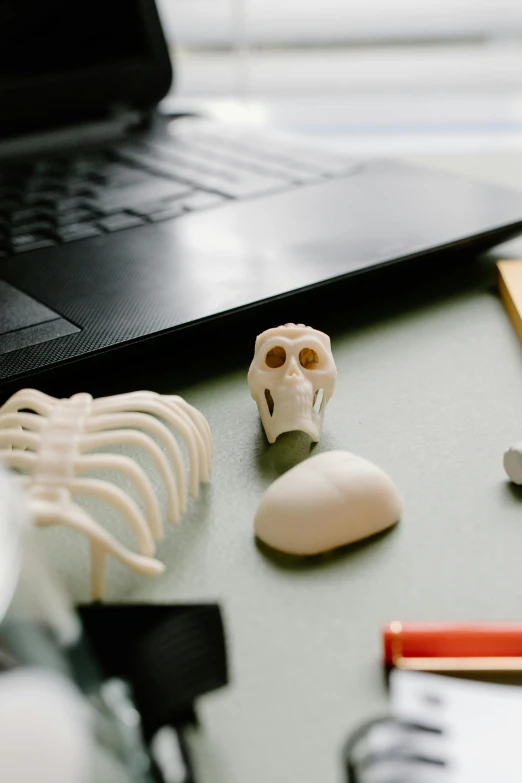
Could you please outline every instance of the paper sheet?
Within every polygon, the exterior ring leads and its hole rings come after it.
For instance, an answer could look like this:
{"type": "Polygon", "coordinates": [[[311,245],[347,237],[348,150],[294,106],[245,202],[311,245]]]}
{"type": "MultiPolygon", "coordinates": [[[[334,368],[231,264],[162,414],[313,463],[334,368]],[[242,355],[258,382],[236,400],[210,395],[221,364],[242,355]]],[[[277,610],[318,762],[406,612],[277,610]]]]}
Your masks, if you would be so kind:
{"type": "Polygon", "coordinates": [[[430,769],[412,779],[421,783],[433,779],[444,780],[448,783],[522,783],[522,687],[480,683],[421,673],[394,671],[391,676],[391,705],[393,716],[399,719],[430,725],[442,729],[442,735],[415,736],[416,749],[437,752],[446,762],[445,771],[430,769]]]}

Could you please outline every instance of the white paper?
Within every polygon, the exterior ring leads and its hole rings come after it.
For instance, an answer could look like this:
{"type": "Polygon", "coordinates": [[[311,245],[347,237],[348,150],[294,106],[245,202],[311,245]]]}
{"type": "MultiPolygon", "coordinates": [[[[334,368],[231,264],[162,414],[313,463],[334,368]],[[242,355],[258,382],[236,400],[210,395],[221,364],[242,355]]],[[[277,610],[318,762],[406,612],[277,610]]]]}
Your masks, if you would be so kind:
{"type": "Polygon", "coordinates": [[[437,751],[448,762],[443,776],[447,783],[522,783],[522,687],[480,683],[429,674],[395,671],[391,674],[391,712],[397,719],[417,722],[442,729],[442,735],[425,738],[424,734],[416,735],[417,746],[422,753],[421,743],[428,741],[428,747],[437,751]]]}

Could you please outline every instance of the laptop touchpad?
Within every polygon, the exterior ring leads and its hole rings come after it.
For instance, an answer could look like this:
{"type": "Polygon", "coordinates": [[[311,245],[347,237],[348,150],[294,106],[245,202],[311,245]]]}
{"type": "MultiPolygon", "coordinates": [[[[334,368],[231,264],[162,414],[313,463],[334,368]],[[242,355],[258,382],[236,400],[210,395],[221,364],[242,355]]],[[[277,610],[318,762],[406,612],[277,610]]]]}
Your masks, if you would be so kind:
{"type": "Polygon", "coordinates": [[[0,279],[0,355],[16,350],[81,331],[78,327],[68,321],[52,310],[0,279]]]}

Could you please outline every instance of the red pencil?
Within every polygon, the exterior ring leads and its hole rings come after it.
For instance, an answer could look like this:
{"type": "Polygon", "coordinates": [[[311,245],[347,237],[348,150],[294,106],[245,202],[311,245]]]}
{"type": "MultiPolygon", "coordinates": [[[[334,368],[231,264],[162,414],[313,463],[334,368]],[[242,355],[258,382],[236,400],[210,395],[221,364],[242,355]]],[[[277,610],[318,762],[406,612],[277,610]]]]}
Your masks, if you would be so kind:
{"type": "Polygon", "coordinates": [[[463,670],[522,671],[522,622],[490,622],[469,624],[461,623],[408,623],[394,622],[383,628],[384,663],[400,668],[430,671],[463,670]]]}

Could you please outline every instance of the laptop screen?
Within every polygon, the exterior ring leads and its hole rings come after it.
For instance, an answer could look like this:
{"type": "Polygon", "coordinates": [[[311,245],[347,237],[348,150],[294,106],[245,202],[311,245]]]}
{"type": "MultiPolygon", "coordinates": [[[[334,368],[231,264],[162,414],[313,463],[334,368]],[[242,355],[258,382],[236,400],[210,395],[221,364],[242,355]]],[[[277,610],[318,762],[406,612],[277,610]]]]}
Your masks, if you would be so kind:
{"type": "Polygon", "coordinates": [[[132,0],[11,0],[0,3],[0,79],[5,80],[32,78],[37,74],[41,76],[58,74],[115,62],[148,58],[150,47],[136,3],[132,0]]]}
{"type": "Polygon", "coordinates": [[[18,132],[33,132],[50,127],[102,117],[112,113],[115,107],[138,108],[151,107],[165,95],[171,83],[172,71],[154,0],[0,0],[0,137],[18,132]]]}

